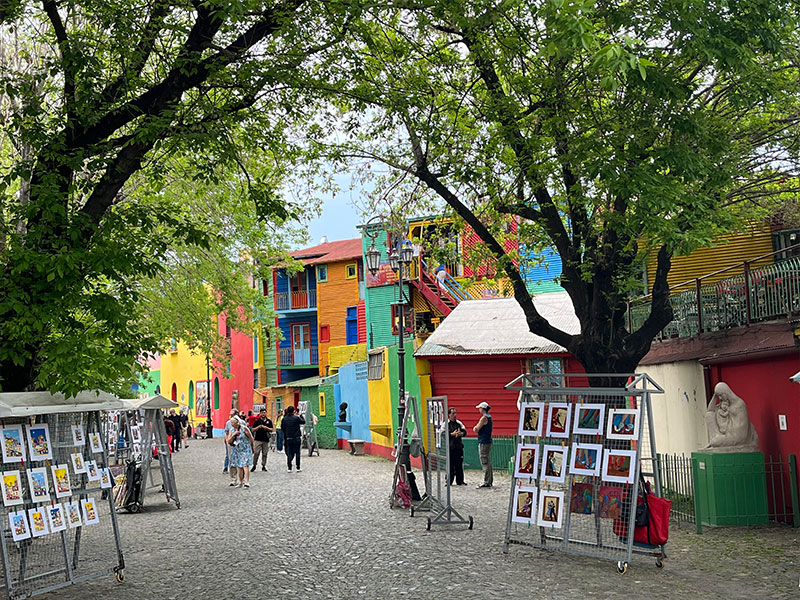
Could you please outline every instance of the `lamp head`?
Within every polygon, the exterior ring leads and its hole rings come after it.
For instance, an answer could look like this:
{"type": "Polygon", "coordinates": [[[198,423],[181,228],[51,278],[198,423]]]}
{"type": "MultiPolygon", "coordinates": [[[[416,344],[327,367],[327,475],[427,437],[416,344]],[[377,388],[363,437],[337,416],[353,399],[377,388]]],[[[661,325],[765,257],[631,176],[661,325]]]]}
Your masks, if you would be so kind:
{"type": "Polygon", "coordinates": [[[380,252],[376,249],[373,241],[369,249],[367,250],[365,258],[366,260],[367,268],[372,275],[375,276],[380,268],[380,252]]]}
{"type": "Polygon", "coordinates": [[[389,257],[390,266],[394,272],[398,272],[400,265],[400,258],[396,250],[393,250],[389,257]]]}

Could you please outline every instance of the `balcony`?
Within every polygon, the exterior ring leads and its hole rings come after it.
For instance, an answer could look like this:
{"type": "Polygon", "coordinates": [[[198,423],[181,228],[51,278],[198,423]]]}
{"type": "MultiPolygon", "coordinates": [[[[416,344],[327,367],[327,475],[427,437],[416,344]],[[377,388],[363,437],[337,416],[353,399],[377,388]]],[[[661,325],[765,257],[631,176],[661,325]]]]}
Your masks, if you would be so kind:
{"type": "Polygon", "coordinates": [[[279,348],[278,361],[277,367],[316,367],[318,364],[318,346],[311,346],[302,349],[284,348],[279,348]]]}
{"type": "MultiPolygon", "coordinates": [[[[659,339],[694,336],[704,332],[715,331],[744,326],[757,322],[773,320],[800,315],[800,257],[796,256],[773,264],[755,267],[752,263],[761,263],[787,251],[781,250],[670,288],[670,300],[675,318],[661,332],[659,339]]],[[[630,331],[638,328],[648,316],[650,309],[649,296],[630,302],[628,318],[630,331]]]]}
{"type": "Polygon", "coordinates": [[[308,291],[282,292],[275,293],[275,310],[280,311],[299,310],[316,309],[317,304],[316,295],[316,290],[306,290],[308,291]]]}

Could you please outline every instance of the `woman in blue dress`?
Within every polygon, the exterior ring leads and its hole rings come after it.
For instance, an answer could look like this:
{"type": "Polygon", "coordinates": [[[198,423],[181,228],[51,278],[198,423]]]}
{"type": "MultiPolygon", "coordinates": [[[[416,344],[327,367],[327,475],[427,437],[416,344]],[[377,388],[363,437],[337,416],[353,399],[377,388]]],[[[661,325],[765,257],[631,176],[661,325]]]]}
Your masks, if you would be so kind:
{"type": "Polygon", "coordinates": [[[232,429],[226,436],[226,442],[230,448],[230,461],[229,465],[231,469],[237,468],[238,483],[235,477],[229,485],[250,488],[249,477],[250,466],[253,460],[253,436],[249,429],[239,417],[232,417],[231,422],[232,429]]]}

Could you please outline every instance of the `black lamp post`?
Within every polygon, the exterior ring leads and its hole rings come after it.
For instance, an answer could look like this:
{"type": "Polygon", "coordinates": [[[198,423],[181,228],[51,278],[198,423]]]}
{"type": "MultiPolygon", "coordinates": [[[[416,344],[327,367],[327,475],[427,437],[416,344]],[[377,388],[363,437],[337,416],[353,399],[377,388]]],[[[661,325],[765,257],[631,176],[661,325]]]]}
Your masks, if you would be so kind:
{"type": "Polygon", "coordinates": [[[206,357],[207,379],[207,408],[206,431],[206,439],[213,438],[212,406],[212,392],[210,376],[210,359],[208,353],[206,357]]]}

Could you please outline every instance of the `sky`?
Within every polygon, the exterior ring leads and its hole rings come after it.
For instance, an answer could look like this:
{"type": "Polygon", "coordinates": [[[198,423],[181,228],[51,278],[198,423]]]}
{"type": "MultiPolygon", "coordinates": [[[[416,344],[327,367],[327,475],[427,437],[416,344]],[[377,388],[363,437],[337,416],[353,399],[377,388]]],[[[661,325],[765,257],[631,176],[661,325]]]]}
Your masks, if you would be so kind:
{"type": "Polygon", "coordinates": [[[335,196],[330,194],[322,196],[323,203],[321,216],[310,221],[308,227],[310,239],[307,246],[312,246],[318,244],[323,236],[327,236],[328,241],[334,241],[357,238],[361,236],[356,227],[364,221],[360,216],[359,212],[355,207],[353,203],[360,200],[358,189],[350,190],[352,178],[348,172],[336,176],[335,180],[340,189],[335,196]]]}

